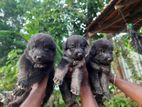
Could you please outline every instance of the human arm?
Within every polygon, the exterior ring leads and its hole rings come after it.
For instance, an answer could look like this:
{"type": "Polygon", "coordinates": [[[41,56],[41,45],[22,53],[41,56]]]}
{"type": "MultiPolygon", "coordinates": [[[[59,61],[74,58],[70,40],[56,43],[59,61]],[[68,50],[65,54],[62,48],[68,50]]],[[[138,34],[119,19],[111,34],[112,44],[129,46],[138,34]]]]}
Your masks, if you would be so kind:
{"type": "Polygon", "coordinates": [[[26,99],[21,105],[20,107],[40,107],[44,96],[47,85],[47,81],[48,81],[47,77],[40,83],[35,83],[32,87],[32,89],[29,95],[26,99]]]}
{"type": "Polygon", "coordinates": [[[109,79],[110,77],[110,82],[116,86],[117,87],[129,97],[136,101],[138,104],[142,105],[142,87],[138,85],[125,80],[121,79],[117,77],[112,74],[110,74],[109,79]]]}
{"type": "Polygon", "coordinates": [[[86,64],[84,64],[83,69],[83,80],[81,86],[80,92],[81,102],[82,107],[98,107],[98,105],[94,97],[92,92],[91,91],[90,85],[88,79],[88,73],[86,68],[86,64]]]}

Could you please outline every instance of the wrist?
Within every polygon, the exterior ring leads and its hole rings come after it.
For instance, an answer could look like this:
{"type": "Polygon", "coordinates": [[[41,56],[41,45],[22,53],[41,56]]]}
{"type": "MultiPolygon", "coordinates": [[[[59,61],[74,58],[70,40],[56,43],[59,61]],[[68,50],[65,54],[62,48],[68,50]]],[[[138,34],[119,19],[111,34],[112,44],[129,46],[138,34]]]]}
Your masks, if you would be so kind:
{"type": "Polygon", "coordinates": [[[89,86],[89,81],[87,80],[83,80],[81,86],[86,86],[84,87],[89,86]]]}
{"type": "Polygon", "coordinates": [[[112,74],[109,75],[109,79],[113,85],[114,83],[115,85],[116,81],[117,76],[112,74]]]}

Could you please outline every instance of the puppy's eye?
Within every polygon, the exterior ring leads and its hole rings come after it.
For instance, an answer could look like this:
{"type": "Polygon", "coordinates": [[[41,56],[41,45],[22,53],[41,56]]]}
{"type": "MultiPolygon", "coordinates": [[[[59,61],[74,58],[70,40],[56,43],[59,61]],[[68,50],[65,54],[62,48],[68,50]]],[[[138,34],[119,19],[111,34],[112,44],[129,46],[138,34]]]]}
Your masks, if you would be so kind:
{"type": "Polygon", "coordinates": [[[44,48],[45,51],[49,51],[49,49],[48,48],[44,48]]]}
{"type": "Polygon", "coordinates": [[[71,49],[76,48],[74,47],[76,46],[72,45],[68,47],[71,49]]]}
{"type": "Polygon", "coordinates": [[[102,49],[101,48],[100,52],[103,53],[106,51],[102,49]]]}
{"type": "Polygon", "coordinates": [[[48,47],[50,49],[48,50],[55,51],[55,47],[51,45],[48,47]]]}
{"type": "Polygon", "coordinates": [[[69,47],[70,52],[71,51],[74,51],[75,49],[75,47],[69,47]]]}
{"type": "Polygon", "coordinates": [[[87,44],[81,44],[82,49],[83,48],[86,48],[87,46],[87,44]]]}
{"type": "Polygon", "coordinates": [[[37,48],[37,46],[36,45],[32,45],[28,47],[31,49],[37,48]]]}
{"type": "Polygon", "coordinates": [[[44,45],[44,48],[48,48],[49,46],[48,45],[44,45]]]}

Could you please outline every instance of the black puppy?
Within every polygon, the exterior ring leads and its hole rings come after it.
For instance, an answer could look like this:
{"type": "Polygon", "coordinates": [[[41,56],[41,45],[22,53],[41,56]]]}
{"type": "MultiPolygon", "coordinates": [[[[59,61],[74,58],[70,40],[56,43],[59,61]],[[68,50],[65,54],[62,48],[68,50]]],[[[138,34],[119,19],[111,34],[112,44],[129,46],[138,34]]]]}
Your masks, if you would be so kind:
{"type": "Polygon", "coordinates": [[[87,52],[88,44],[85,38],[82,37],[78,35],[73,35],[68,38],[64,45],[64,54],[58,67],[55,73],[54,79],[53,80],[55,84],[59,85],[62,95],[63,98],[65,102],[68,106],[69,107],[73,107],[77,105],[75,99],[77,97],[75,96],[80,94],[80,87],[82,79],[83,72],[82,69],[83,63],[82,61],[85,56],[87,52]]]}
{"type": "Polygon", "coordinates": [[[53,86],[54,84],[53,80],[54,74],[54,58],[56,53],[56,49],[55,44],[50,35],[44,34],[38,34],[34,36],[33,36],[29,42],[26,49],[25,49],[24,53],[21,57],[19,63],[19,73],[17,85],[16,89],[14,91],[15,100],[8,105],[8,107],[19,107],[19,106],[26,98],[30,92],[31,88],[31,84],[32,85],[37,82],[40,82],[46,76],[48,76],[48,87],[46,91],[46,95],[44,99],[44,103],[48,100],[53,90],[53,86]],[[19,98],[17,100],[17,97],[21,97],[19,98]]]}
{"type": "Polygon", "coordinates": [[[105,39],[101,39],[101,40],[96,41],[93,45],[90,51],[88,56],[87,57],[86,64],[87,62],[87,69],[89,74],[89,78],[91,86],[93,92],[96,96],[96,101],[97,99],[98,103],[102,103],[101,102],[101,101],[99,102],[99,98],[101,100],[103,99],[101,98],[105,95],[108,100],[110,97],[108,89],[109,80],[108,79],[107,74],[110,73],[111,67],[111,63],[113,59],[113,46],[111,41],[105,39]]]}

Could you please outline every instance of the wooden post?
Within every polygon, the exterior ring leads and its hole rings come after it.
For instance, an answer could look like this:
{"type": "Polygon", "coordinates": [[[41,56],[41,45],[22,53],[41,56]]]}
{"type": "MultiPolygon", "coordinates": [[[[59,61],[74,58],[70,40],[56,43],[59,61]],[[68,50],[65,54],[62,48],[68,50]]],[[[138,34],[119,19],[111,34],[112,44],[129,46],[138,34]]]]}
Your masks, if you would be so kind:
{"type": "Polygon", "coordinates": [[[115,57],[115,58],[112,65],[115,72],[117,76],[123,79],[124,79],[124,74],[123,76],[124,71],[121,66],[119,61],[118,57],[115,57]]]}

